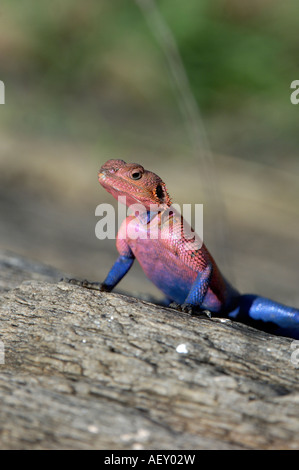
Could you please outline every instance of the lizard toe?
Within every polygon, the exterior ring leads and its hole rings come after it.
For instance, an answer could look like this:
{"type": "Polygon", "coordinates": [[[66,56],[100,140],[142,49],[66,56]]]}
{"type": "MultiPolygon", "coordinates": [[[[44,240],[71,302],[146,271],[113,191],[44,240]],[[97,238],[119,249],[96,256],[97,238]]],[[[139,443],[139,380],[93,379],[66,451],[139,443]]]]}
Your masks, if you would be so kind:
{"type": "Polygon", "coordinates": [[[79,286],[81,287],[90,289],[95,290],[101,290],[101,284],[98,282],[90,282],[87,280],[80,280],[73,278],[64,278],[60,279],[60,282],[65,282],[70,284],[79,286]]]}

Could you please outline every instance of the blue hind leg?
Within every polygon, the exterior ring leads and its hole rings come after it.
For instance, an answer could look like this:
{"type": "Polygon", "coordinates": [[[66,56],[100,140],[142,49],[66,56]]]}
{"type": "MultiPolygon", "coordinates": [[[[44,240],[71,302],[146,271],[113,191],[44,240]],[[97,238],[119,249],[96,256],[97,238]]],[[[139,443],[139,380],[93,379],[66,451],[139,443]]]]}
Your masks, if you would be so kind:
{"type": "Polygon", "coordinates": [[[238,306],[228,314],[228,317],[251,325],[268,332],[278,335],[291,337],[299,340],[299,310],[294,308],[283,305],[266,298],[255,295],[245,294],[247,295],[241,295],[238,300],[238,306]]]}

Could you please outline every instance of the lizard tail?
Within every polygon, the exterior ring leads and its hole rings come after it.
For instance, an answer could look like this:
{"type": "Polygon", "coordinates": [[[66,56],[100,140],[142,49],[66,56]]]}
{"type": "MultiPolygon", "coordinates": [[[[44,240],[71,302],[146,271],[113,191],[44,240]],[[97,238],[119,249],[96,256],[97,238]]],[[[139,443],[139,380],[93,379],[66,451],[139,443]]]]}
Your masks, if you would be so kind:
{"type": "Polygon", "coordinates": [[[299,310],[273,301],[269,299],[255,295],[250,294],[240,295],[238,302],[238,306],[228,314],[228,317],[248,324],[274,334],[299,339],[299,310]]]}

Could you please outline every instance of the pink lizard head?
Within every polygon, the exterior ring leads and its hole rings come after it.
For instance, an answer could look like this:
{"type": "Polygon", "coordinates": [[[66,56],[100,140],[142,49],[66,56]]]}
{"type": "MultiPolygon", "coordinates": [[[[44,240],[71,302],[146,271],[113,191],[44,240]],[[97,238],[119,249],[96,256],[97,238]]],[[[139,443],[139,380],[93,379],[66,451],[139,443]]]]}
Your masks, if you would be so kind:
{"type": "Polygon", "coordinates": [[[138,203],[143,205],[148,211],[151,207],[150,206],[156,205],[158,209],[165,209],[171,205],[171,201],[167,191],[166,186],[159,176],[143,168],[140,164],[132,163],[126,163],[125,161],[117,159],[113,159],[107,161],[101,168],[98,174],[99,181],[102,186],[117,199],[120,196],[125,196],[127,206],[138,203]]]}

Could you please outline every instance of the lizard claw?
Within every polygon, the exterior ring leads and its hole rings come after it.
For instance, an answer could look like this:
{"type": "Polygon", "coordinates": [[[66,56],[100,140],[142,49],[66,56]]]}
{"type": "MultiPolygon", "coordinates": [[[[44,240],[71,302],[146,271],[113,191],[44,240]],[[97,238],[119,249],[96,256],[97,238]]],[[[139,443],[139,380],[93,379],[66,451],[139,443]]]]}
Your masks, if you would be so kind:
{"type": "Polygon", "coordinates": [[[196,313],[198,310],[195,305],[194,307],[193,305],[187,303],[183,303],[180,307],[181,307],[181,311],[185,313],[191,314],[191,315],[196,313]]]}
{"type": "Polygon", "coordinates": [[[182,306],[178,303],[173,301],[174,302],[170,302],[168,305],[168,307],[174,309],[179,310],[181,311],[180,307],[182,306]]]}
{"type": "Polygon", "coordinates": [[[186,303],[180,304],[176,302],[172,302],[169,304],[169,308],[172,308],[182,312],[187,313],[193,315],[203,314],[209,318],[211,318],[211,312],[207,310],[201,310],[198,306],[186,303]]]}
{"type": "Polygon", "coordinates": [[[198,310],[196,306],[186,303],[180,304],[176,302],[171,302],[169,305],[169,307],[177,310],[183,312],[191,314],[198,310]]]}
{"type": "Polygon", "coordinates": [[[103,291],[105,290],[104,285],[98,282],[90,282],[87,280],[78,280],[74,278],[68,279],[70,278],[63,278],[59,281],[62,282],[64,282],[79,286],[85,288],[95,290],[103,291]]]}
{"type": "Polygon", "coordinates": [[[212,313],[208,310],[204,309],[206,310],[201,310],[201,311],[200,313],[208,317],[208,318],[212,318],[212,313]]]}

